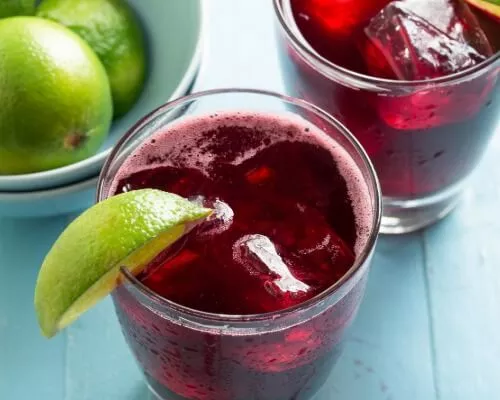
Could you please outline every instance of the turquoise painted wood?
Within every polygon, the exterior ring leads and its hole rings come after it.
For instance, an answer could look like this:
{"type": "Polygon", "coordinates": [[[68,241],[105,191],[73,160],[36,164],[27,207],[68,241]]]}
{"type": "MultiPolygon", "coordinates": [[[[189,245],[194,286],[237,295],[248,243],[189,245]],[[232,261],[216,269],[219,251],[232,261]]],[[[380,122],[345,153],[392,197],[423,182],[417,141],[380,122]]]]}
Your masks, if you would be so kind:
{"type": "Polygon", "coordinates": [[[441,399],[467,400],[472,399],[500,399],[500,220],[499,216],[500,192],[500,169],[497,164],[500,151],[500,137],[497,135],[490,147],[489,153],[474,177],[458,210],[446,220],[422,233],[421,238],[425,260],[426,288],[428,295],[430,325],[434,340],[432,347],[435,379],[438,384],[438,393],[441,399]]]}
{"type": "MultiPolygon", "coordinates": [[[[500,400],[500,329],[500,219],[497,214],[500,201],[500,169],[497,165],[500,154],[500,138],[496,137],[457,210],[444,221],[422,232],[402,237],[381,237],[376,253],[365,300],[347,341],[345,352],[318,400],[500,400]]],[[[33,290],[39,265],[47,249],[71,218],[67,216],[47,219],[0,219],[0,400],[148,400],[149,396],[121,334],[110,300],[106,300],[52,341],[46,341],[38,333],[32,305],[33,290]]],[[[272,12],[269,0],[238,1],[228,0],[206,1],[208,25],[204,64],[197,89],[236,86],[265,88],[282,91],[282,87],[274,46],[272,12]]]]}

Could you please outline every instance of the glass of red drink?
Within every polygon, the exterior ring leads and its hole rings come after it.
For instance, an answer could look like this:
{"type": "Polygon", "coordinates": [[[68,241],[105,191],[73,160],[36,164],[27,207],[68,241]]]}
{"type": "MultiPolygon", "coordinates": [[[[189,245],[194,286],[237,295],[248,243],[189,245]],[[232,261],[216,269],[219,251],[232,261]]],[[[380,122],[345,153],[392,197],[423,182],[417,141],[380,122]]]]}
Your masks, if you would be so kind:
{"type": "Polygon", "coordinates": [[[309,101],[344,121],[366,150],[377,171],[383,193],[383,212],[381,233],[404,233],[422,228],[444,217],[456,204],[466,179],[478,163],[500,120],[500,94],[498,78],[500,67],[500,17],[487,14],[461,0],[366,0],[274,0],[278,24],[279,48],[285,83],[292,95],[309,101]]]}
{"type": "Polygon", "coordinates": [[[98,200],[126,191],[149,187],[173,192],[213,208],[214,214],[189,232],[184,238],[162,253],[136,278],[123,269],[122,283],[112,295],[123,333],[145,376],[148,386],[159,399],[246,400],[250,399],[269,400],[310,399],[324,383],[340,352],[342,337],[355,315],[362,298],[380,222],[380,193],[374,170],[362,148],[344,126],[320,109],[303,101],[257,90],[228,89],[194,94],[164,105],[140,121],[118,144],[105,165],[99,183],[98,200]]]}

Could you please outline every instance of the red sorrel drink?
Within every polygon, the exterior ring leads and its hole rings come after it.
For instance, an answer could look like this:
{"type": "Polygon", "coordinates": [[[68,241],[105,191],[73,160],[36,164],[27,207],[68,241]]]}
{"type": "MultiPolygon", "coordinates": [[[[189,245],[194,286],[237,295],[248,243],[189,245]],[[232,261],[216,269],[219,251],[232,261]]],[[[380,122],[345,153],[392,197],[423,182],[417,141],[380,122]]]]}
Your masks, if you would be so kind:
{"type": "Polygon", "coordinates": [[[342,335],[355,315],[363,293],[369,261],[376,236],[379,215],[377,183],[368,160],[347,131],[330,117],[310,105],[276,95],[254,91],[220,91],[194,95],[167,105],[151,115],[125,137],[108,161],[100,183],[99,198],[141,188],[155,188],[175,193],[212,207],[214,214],[161,254],[136,278],[124,271],[124,283],[112,294],[124,334],[146,377],[149,387],[162,399],[245,400],[251,399],[272,400],[309,399],[323,384],[339,354],[342,335]]]}
{"type": "Polygon", "coordinates": [[[382,233],[402,233],[421,228],[446,215],[455,205],[465,179],[477,164],[500,120],[500,92],[497,78],[500,67],[500,20],[469,6],[463,0],[365,0],[274,0],[280,26],[280,49],[285,82],[292,93],[317,105],[344,121],[365,148],[374,165],[380,180],[384,199],[382,233]]]}

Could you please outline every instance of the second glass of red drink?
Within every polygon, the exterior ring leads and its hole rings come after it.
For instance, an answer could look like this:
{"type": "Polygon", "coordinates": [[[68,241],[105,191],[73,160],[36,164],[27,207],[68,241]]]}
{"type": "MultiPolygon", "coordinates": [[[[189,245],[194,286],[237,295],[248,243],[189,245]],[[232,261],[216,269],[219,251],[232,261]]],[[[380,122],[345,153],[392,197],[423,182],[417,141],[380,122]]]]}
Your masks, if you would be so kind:
{"type": "Polygon", "coordinates": [[[384,205],[381,231],[385,233],[405,233],[421,228],[445,216],[456,204],[466,179],[477,164],[500,121],[500,85],[498,81],[500,66],[500,6],[491,5],[490,10],[498,10],[497,16],[469,5],[465,0],[274,0],[278,23],[279,47],[285,81],[288,89],[294,96],[308,100],[344,121],[365,148],[374,165],[381,183],[384,205]]]}
{"type": "Polygon", "coordinates": [[[289,400],[309,399],[321,388],[340,353],[342,337],[355,316],[362,298],[380,222],[380,203],[378,183],[369,160],[358,143],[340,123],[316,107],[302,101],[256,90],[222,90],[196,94],[165,105],[138,123],[115,148],[102,173],[99,185],[99,200],[126,191],[144,188],[154,188],[176,193],[212,208],[215,212],[171,248],[165,250],[136,278],[123,269],[123,282],[112,295],[124,335],[145,375],[148,385],[159,399],[234,400],[289,400]]]}

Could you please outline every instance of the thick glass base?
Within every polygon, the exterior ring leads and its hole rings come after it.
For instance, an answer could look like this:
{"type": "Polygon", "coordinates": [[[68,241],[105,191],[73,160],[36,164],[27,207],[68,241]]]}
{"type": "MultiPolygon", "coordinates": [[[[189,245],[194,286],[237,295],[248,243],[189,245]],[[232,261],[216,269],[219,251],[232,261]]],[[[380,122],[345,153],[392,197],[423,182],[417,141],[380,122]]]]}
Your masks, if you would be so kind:
{"type": "Polygon", "coordinates": [[[169,390],[162,385],[158,384],[153,378],[146,374],[145,379],[146,377],[146,382],[151,394],[150,396],[150,400],[191,400],[184,397],[179,396],[173,392],[169,390]],[[162,393],[162,395],[159,394],[162,393]]]}
{"type": "Polygon", "coordinates": [[[386,197],[383,198],[383,214],[380,232],[384,234],[402,234],[416,231],[426,227],[438,221],[448,215],[455,207],[460,199],[460,195],[463,188],[463,184],[459,184],[433,195],[418,199],[401,199],[386,197]]]}
{"type": "MultiPolygon", "coordinates": [[[[313,400],[324,385],[331,373],[342,351],[342,345],[340,344],[315,362],[315,367],[312,372],[312,375],[304,377],[304,386],[297,391],[290,392],[287,388],[283,387],[283,380],[276,374],[269,374],[257,376],[256,381],[246,382],[253,387],[248,387],[235,396],[224,393],[208,393],[198,394],[194,393],[185,397],[174,392],[159,382],[153,377],[147,373],[143,373],[150,392],[149,400],[191,400],[204,398],[218,400],[248,400],[252,399],[259,400],[313,400]],[[262,392],[262,388],[268,389],[262,392]]],[[[242,379],[243,385],[246,381],[242,379]]]]}
{"type": "MultiPolygon", "coordinates": [[[[146,400],[169,400],[171,399],[164,398],[159,395],[150,385],[148,385],[149,391],[150,391],[149,396],[146,400]]],[[[311,400],[320,400],[317,398],[321,395],[319,393],[315,393],[314,395],[313,393],[311,400]]]]}
{"type": "Polygon", "coordinates": [[[167,400],[163,398],[154,390],[152,386],[148,384],[149,385],[147,385],[150,392],[150,395],[147,400],[167,400]]]}
{"type": "MultiPolygon", "coordinates": [[[[165,393],[166,397],[162,396],[158,393],[157,389],[164,392],[165,391],[164,387],[155,389],[155,385],[151,382],[147,382],[147,386],[149,390],[149,397],[145,400],[192,400],[187,398],[179,396],[172,392],[167,390],[170,394],[166,394],[165,393]]],[[[319,395],[319,391],[320,387],[313,391],[308,394],[310,400],[316,400],[319,395]]],[[[294,397],[293,400],[298,399],[298,397],[294,397]]]]}

